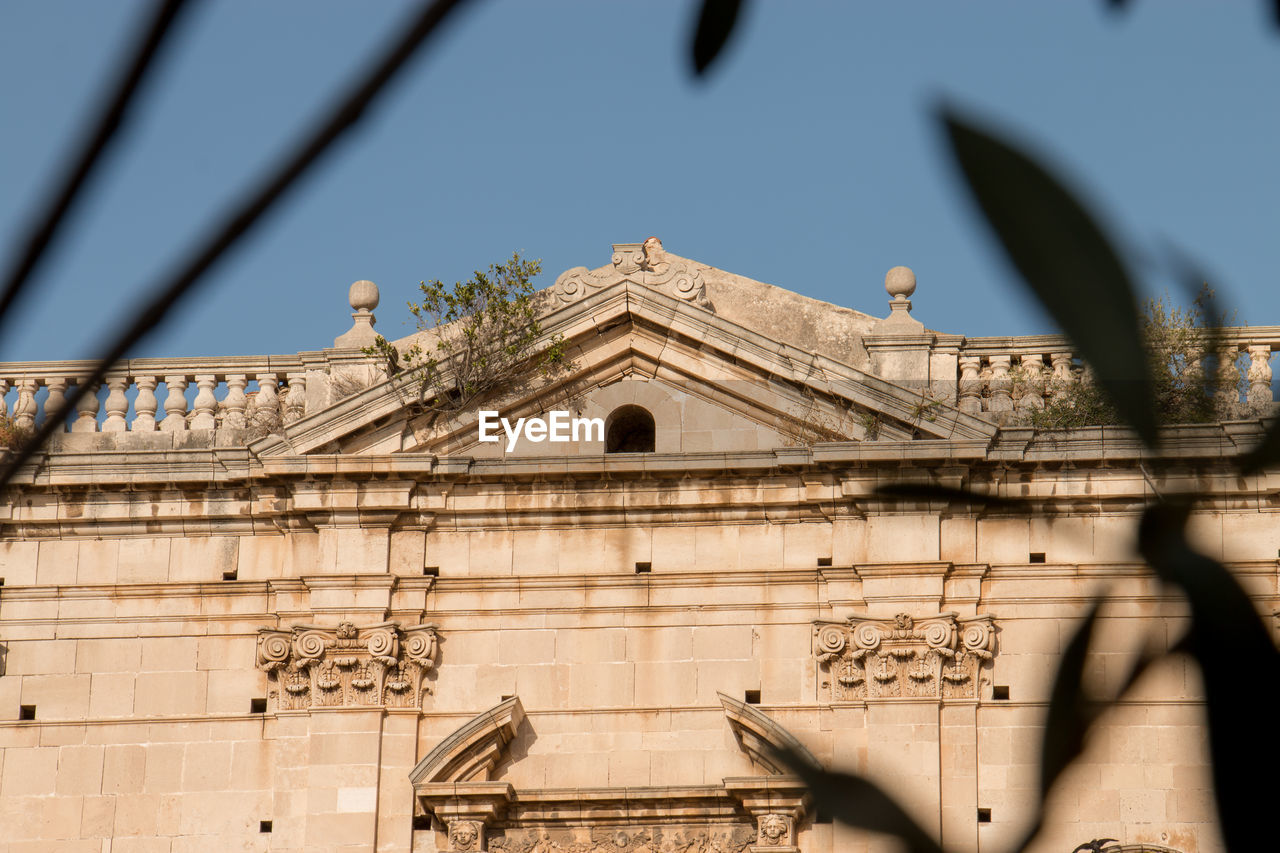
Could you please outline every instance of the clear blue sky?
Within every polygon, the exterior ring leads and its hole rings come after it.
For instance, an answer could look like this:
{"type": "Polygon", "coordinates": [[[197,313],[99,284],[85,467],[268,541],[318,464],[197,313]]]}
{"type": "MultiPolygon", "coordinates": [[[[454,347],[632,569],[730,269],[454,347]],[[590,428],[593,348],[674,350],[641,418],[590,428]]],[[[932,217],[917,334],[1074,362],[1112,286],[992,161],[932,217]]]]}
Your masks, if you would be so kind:
{"type": "MultiPolygon", "coordinates": [[[[973,335],[1047,332],[1051,325],[1015,283],[955,179],[931,107],[945,97],[1035,141],[1078,178],[1139,259],[1167,239],[1202,259],[1229,301],[1250,325],[1280,323],[1276,197],[1280,182],[1280,39],[1261,2],[1138,2],[1116,17],[1099,2],[753,3],[728,53],[705,82],[691,80],[686,53],[694,6],[689,3],[479,0],[465,9],[376,105],[372,113],[135,355],[277,354],[324,347],[349,326],[346,287],[353,279],[372,278],[382,290],[378,329],[391,338],[411,331],[403,304],[422,278],[458,279],[519,249],[544,260],[543,287],[569,266],[607,264],[610,244],[659,235],[671,251],[812,296],[879,315],[886,313],[883,273],[894,264],[912,265],[919,277],[915,316],[935,329],[973,335]]],[[[410,4],[300,1],[202,3],[173,40],[136,125],[103,171],[53,262],[0,336],[0,359],[51,359],[90,356],[139,295],[190,246],[196,234],[283,151],[335,92],[414,11],[410,4]]],[[[9,259],[20,223],[50,181],[144,8],[137,2],[10,0],[0,9],[0,254],[9,259]]]]}

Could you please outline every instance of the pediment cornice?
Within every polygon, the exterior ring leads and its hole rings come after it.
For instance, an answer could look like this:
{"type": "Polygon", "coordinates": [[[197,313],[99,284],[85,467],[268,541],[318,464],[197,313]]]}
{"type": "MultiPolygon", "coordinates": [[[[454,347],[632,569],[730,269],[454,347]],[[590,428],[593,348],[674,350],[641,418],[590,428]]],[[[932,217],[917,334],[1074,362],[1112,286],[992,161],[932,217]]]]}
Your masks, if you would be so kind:
{"type": "MultiPolygon", "coordinates": [[[[543,341],[563,340],[577,371],[552,382],[530,381],[522,398],[529,405],[546,408],[558,385],[566,388],[583,375],[595,371],[590,382],[598,384],[621,378],[628,367],[617,359],[616,340],[605,333],[621,327],[634,332],[625,345],[654,372],[660,366],[673,371],[677,377],[702,381],[709,376],[751,380],[809,398],[829,400],[834,405],[886,418],[888,437],[906,438],[914,432],[931,439],[990,439],[997,431],[996,425],[943,404],[930,404],[926,417],[922,417],[922,395],[832,358],[777,342],[682,299],[622,277],[573,302],[554,309],[542,318],[543,341]],[[616,377],[598,375],[602,364],[611,358],[616,377]]],[[[305,417],[250,447],[260,457],[333,452],[344,438],[362,430],[377,429],[396,435],[390,422],[400,420],[406,432],[417,400],[412,379],[402,375],[379,383],[329,407],[305,417]]],[[[488,405],[495,408],[520,407],[520,397],[488,405]]]]}

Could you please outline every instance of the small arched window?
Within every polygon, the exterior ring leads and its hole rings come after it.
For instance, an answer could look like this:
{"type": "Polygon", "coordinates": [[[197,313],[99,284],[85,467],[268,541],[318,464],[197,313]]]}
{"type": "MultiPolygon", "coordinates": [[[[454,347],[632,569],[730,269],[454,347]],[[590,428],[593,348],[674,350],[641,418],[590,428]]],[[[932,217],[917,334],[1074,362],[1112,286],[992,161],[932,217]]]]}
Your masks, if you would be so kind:
{"type": "Polygon", "coordinates": [[[639,452],[653,452],[655,448],[655,423],[652,415],[644,408],[634,405],[627,405],[614,410],[606,421],[605,439],[606,453],[639,452]]]}

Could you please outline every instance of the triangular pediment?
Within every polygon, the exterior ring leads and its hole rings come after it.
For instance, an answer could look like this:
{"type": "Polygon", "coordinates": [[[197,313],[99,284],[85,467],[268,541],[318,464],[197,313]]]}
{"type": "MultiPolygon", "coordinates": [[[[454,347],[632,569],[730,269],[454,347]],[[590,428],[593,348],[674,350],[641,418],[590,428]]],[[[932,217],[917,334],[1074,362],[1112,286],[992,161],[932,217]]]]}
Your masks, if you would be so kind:
{"type": "Polygon", "coordinates": [[[512,380],[510,392],[446,419],[422,410],[411,377],[388,379],[308,416],[254,446],[261,455],[324,453],[373,454],[416,452],[471,456],[600,454],[605,448],[599,440],[555,443],[522,441],[508,453],[505,441],[480,441],[480,412],[492,410],[512,424],[563,410],[573,418],[605,418],[622,405],[638,405],[654,416],[659,452],[722,452],[805,445],[827,441],[991,438],[995,426],[834,358],[781,343],[723,317],[709,304],[623,277],[565,303],[551,293],[541,323],[545,341],[563,340],[568,367],[545,378],[535,370],[512,380]]]}

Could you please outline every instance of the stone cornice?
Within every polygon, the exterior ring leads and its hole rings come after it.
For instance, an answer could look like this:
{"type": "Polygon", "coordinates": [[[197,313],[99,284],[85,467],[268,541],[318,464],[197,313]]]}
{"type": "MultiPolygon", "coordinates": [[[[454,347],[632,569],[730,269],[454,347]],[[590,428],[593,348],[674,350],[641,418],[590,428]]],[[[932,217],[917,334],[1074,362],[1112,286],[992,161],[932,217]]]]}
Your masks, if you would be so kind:
{"type": "Polygon", "coordinates": [[[603,456],[517,457],[506,459],[476,459],[469,457],[441,457],[428,453],[257,457],[244,448],[202,448],[171,450],[109,450],[42,451],[12,482],[15,487],[157,488],[190,485],[203,487],[278,482],[309,478],[342,479],[430,478],[542,479],[589,474],[609,476],[651,476],[692,471],[711,474],[875,466],[909,461],[916,465],[999,463],[1006,466],[1035,466],[1054,463],[1128,465],[1229,461],[1255,444],[1265,430],[1262,420],[1168,427],[1164,445],[1157,452],[1144,447],[1130,430],[1119,427],[1093,427],[1059,431],[1038,431],[1027,428],[1003,428],[993,438],[915,441],[829,442],[770,450],[716,453],[620,454],[603,456]]]}
{"type": "Polygon", "coordinates": [[[1205,508],[1268,510],[1280,484],[1280,472],[1239,477],[1229,463],[1235,443],[1226,426],[1184,428],[1196,453],[1156,460],[1139,453],[1055,453],[1051,462],[1040,437],[1027,441],[1026,430],[1003,433],[995,446],[1023,448],[1000,461],[980,442],[859,442],[734,453],[680,454],[618,454],[610,456],[489,460],[409,454],[372,457],[279,457],[261,465],[229,451],[189,451],[179,454],[178,475],[166,469],[174,453],[110,453],[110,478],[94,465],[94,454],[52,454],[36,481],[11,487],[13,498],[0,507],[4,536],[50,538],[150,535],[168,536],[239,535],[346,527],[406,529],[543,526],[609,526],[644,523],[680,524],[714,520],[744,523],[827,520],[907,510],[978,516],[1020,516],[1027,508],[965,504],[943,497],[881,497],[876,490],[884,483],[936,484],[1025,501],[1034,513],[1137,512],[1155,493],[1205,492],[1205,508]],[[671,502],[669,492],[698,489],[699,501],[671,502]],[[518,501],[509,494],[513,482],[527,485],[518,501]]]}
{"type": "MultiPolygon", "coordinates": [[[[922,395],[839,361],[777,342],[709,312],[686,300],[625,280],[620,280],[543,318],[541,341],[562,340],[573,361],[593,361],[591,355],[601,344],[601,331],[628,323],[658,334],[658,338],[684,342],[694,360],[730,364],[767,383],[789,384],[811,395],[837,399],[908,425],[931,438],[990,438],[996,431],[995,425],[943,404],[933,407],[928,418],[920,417],[922,395]]],[[[414,405],[417,396],[411,381],[404,376],[384,381],[323,410],[305,416],[276,434],[251,445],[254,452],[264,457],[318,452],[361,429],[370,428],[414,405]]],[[[545,397],[548,387],[530,389],[535,396],[545,397]]],[[[691,377],[707,371],[703,370],[686,371],[691,377]]]]}

